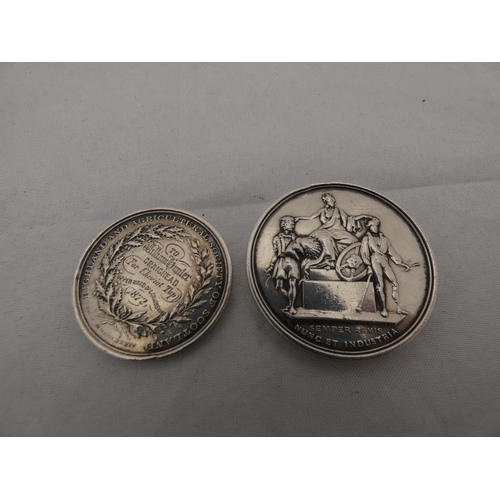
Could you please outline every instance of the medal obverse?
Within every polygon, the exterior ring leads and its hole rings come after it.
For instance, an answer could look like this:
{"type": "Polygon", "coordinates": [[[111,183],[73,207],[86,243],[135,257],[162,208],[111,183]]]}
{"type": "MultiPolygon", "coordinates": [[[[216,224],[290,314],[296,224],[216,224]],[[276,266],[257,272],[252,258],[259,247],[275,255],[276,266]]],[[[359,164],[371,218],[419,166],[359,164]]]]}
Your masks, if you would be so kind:
{"type": "Polygon", "coordinates": [[[430,249],[420,229],[404,211],[391,201],[378,193],[358,186],[339,183],[326,183],[314,185],[292,192],[275,203],[264,215],[256,226],[249,245],[247,265],[250,285],[254,296],[263,313],[278,331],[300,345],[319,353],[342,358],[361,358],[372,357],[395,349],[415,336],[429,316],[435,299],[436,283],[436,269],[430,249]]]}
{"type": "Polygon", "coordinates": [[[100,234],[86,251],[78,267],[74,283],[74,302],[76,315],[80,325],[92,342],[109,353],[122,358],[143,359],[164,356],[178,351],[200,337],[219,317],[227,301],[231,279],[231,264],[226,247],[219,235],[207,223],[188,213],[172,209],[156,209],[134,213],[118,221],[100,234]]]}

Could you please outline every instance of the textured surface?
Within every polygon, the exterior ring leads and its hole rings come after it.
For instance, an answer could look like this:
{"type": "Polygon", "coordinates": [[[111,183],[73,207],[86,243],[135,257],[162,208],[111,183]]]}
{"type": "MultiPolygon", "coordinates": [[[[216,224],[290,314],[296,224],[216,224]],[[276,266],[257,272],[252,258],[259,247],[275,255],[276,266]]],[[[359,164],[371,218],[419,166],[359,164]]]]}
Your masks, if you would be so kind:
{"type": "Polygon", "coordinates": [[[4,64],[0,66],[0,143],[1,159],[0,318],[0,432],[4,435],[498,435],[500,431],[500,309],[498,305],[500,232],[495,225],[500,217],[500,66],[496,64],[403,64],[206,65],[4,64]],[[322,358],[292,344],[275,332],[253,302],[246,276],[246,253],[249,236],[260,215],[279,197],[310,182],[352,182],[379,191],[407,210],[426,235],[436,258],[439,285],[436,306],[427,326],[412,342],[400,350],[372,360],[350,361],[322,358]],[[229,247],[234,267],[233,289],[227,309],[212,331],[188,348],[168,358],[138,362],[115,359],[93,347],[77,325],[71,301],[72,278],[85,248],[101,230],[126,214],[143,209],[165,206],[188,210],[203,217],[217,229],[229,247]]]}

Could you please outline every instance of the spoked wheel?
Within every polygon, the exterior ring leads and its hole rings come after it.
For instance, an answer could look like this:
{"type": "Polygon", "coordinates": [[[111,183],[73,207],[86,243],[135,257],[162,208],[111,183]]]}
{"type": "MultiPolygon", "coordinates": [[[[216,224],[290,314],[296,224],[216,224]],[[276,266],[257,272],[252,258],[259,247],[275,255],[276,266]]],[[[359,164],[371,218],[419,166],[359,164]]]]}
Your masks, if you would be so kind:
{"type": "Polygon", "coordinates": [[[361,243],[357,242],[350,245],[343,250],[338,257],[336,263],[336,270],[337,274],[341,280],[350,282],[354,281],[358,281],[362,279],[367,275],[368,269],[360,257],[360,251],[361,243]]]}

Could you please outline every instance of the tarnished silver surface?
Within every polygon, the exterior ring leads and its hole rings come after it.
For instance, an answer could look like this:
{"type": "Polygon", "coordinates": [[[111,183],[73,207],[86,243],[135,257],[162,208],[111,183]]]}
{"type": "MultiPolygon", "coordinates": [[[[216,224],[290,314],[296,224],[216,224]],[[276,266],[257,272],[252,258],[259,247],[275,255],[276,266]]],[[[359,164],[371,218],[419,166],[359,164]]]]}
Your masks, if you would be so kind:
{"type": "Polygon", "coordinates": [[[393,202],[378,193],[358,186],[338,183],[326,183],[314,185],[292,192],[275,203],[265,214],[255,228],[248,250],[248,273],[251,289],[263,313],[282,334],[299,344],[316,352],[336,357],[363,358],[375,356],[395,349],[415,336],[430,314],[436,293],[436,269],[430,249],[421,231],[409,216],[393,202]]]}
{"type": "Polygon", "coordinates": [[[165,356],[181,349],[200,337],[219,317],[227,300],[231,279],[231,266],[228,252],[220,236],[204,221],[189,213],[172,209],[153,209],[132,214],[118,221],[100,234],[86,251],[78,267],[74,284],[74,302],[77,318],[84,331],[97,346],[114,355],[124,358],[142,359],[165,356]]]}

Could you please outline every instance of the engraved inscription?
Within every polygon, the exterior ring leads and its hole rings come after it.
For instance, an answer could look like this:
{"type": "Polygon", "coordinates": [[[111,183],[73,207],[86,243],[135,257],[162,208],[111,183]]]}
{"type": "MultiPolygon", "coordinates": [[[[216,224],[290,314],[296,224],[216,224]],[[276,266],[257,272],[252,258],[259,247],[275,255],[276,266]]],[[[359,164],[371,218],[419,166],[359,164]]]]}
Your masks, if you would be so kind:
{"type": "Polygon", "coordinates": [[[148,298],[146,297],[146,293],[143,289],[139,289],[132,286],[128,286],[125,290],[125,295],[131,305],[140,306],[144,305],[148,303],[148,298]]]}
{"type": "Polygon", "coordinates": [[[171,325],[179,325],[188,317],[191,311],[206,301],[203,297],[211,291],[210,283],[214,268],[213,258],[208,247],[202,247],[198,239],[191,237],[183,228],[158,224],[140,227],[111,246],[99,265],[100,277],[95,283],[95,294],[99,301],[100,309],[110,317],[114,324],[122,328],[123,332],[138,338],[152,336],[167,329],[171,325]]]}

